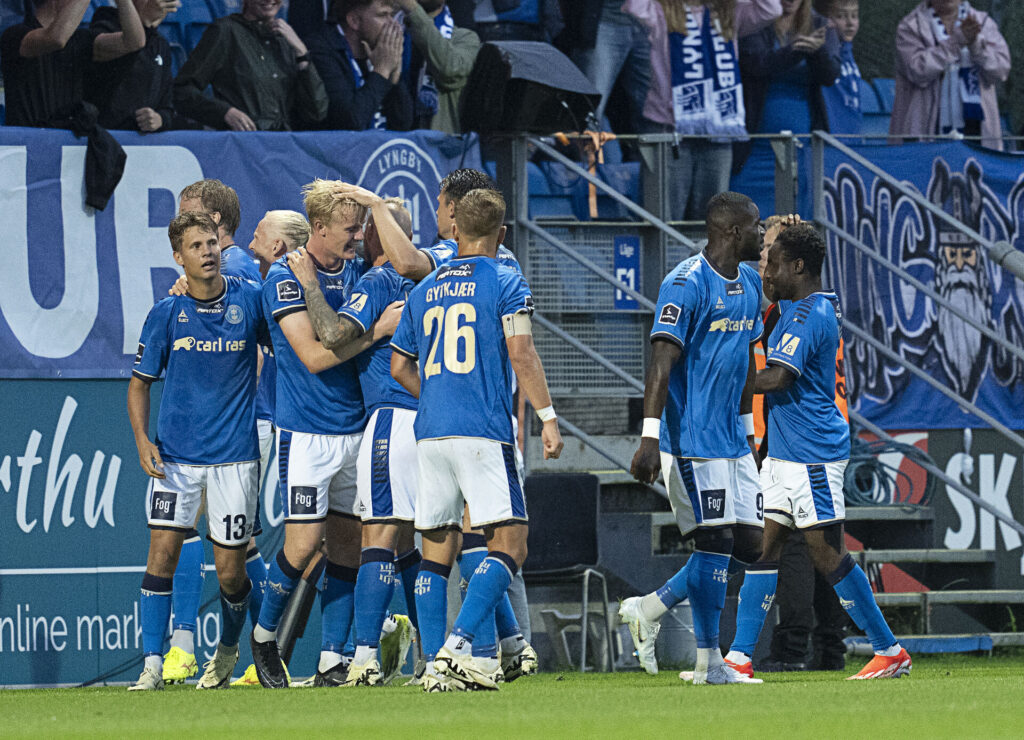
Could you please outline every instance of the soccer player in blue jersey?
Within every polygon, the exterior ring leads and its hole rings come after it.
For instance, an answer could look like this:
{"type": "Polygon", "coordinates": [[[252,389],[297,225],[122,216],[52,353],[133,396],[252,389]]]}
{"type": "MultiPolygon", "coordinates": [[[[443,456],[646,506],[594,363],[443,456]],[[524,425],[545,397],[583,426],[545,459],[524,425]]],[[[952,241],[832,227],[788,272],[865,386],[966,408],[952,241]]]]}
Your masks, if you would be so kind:
{"type": "MultiPolygon", "coordinates": [[[[455,209],[466,194],[477,189],[498,190],[493,180],[483,171],[462,167],[451,172],[442,179],[437,200],[436,218],[439,242],[418,250],[413,244],[410,236],[404,233],[390,213],[381,197],[361,187],[345,184],[339,187],[339,195],[352,198],[371,209],[385,254],[400,275],[418,282],[432,271],[450,262],[456,255],[458,247],[453,237],[455,209]]],[[[483,632],[491,631],[486,626],[473,644],[478,657],[493,657],[500,643],[501,661],[507,682],[537,670],[537,654],[524,638],[510,599],[506,596],[499,603],[495,617],[495,634],[498,641],[481,639],[483,632]]],[[[459,562],[464,581],[468,582],[488,551],[483,531],[473,530],[467,524],[463,533],[459,562]]],[[[496,255],[499,262],[521,272],[519,262],[511,251],[499,244],[496,255]]],[[[512,586],[520,595],[520,602],[525,604],[525,587],[521,574],[517,574],[512,586]]],[[[521,455],[517,446],[515,450],[517,467],[522,468],[521,455]]],[[[513,416],[513,437],[518,435],[517,417],[513,416]]],[[[458,535],[453,532],[450,536],[454,546],[458,547],[458,535]]]]}
{"type": "Polygon", "coordinates": [[[479,631],[488,622],[526,556],[527,518],[521,480],[516,466],[512,430],[512,371],[543,422],[542,438],[545,458],[559,457],[562,443],[542,366],[533,344],[531,324],[532,298],[523,276],[494,258],[504,233],[505,202],[497,191],[481,189],[469,192],[457,205],[454,234],[459,248],[457,257],[431,274],[412,290],[393,342],[391,375],[420,400],[414,428],[418,446],[419,479],[415,526],[422,532],[424,555],[415,591],[424,654],[436,656],[423,680],[425,691],[440,691],[467,688],[496,689],[501,670],[497,659],[472,656],[473,637],[494,638],[479,631]],[[456,554],[449,531],[460,529],[466,504],[472,526],[485,530],[489,554],[474,574],[451,636],[444,641],[446,580],[456,554]]]}
{"type": "MultiPolygon", "coordinates": [[[[386,684],[397,672],[409,644],[408,618],[403,615],[398,626],[404,630],[404,648],[386,656],[382,645],[382,661],[377,659],[377,649],[396,578],[401,579],[411,608],[416,567],[404,568],[396,575],[396,566],[408,560],[408,555],[395,559],[398,546],[403,543],[412,550],[417,463],[413,423],[418,402],[390,376],[392,350],[386,338],[356,357],[364,401],[370,417],[360,447],[357,469],[359,505],[363,525],[361,561],[355,587],[355,655],[347,675],[346,686],[386,684]]],[[[298,251],[289,257],[289,264],[306,292],[309,317],[324,346],[335,351],[357,340],[385,315],[390,307],[400,307],[415,284],[397,273],[385,256],[371,215],[365,228],[364,255],[371,268],[362,276],[344,306],[338,312],[315,294],[319,292],[315,271],[309,257],[298,251]]],[[[412,218],[400,199],[387,199],[389,212],[408,237],[412,234],[412,218]]]]}
{"type": "MultiPolygon", "coordinates": [[[[275,419],[286,542],[269,569],[268,590],[251,641],[257,675],[263,687],[286,688],[287,679],[276,641],[280,617],[303,571],[326,535],[327,558],[322,613],[322,647],[315,685],[340,685],[346,677],[341,654],[352,621],[352,601],[359,561],[360,526],[356,493],[356,458],[366,417],[355,362],[344,361],[319,342],[308,315],[305,295],[300,283],[283,258],[270,267],[263,285],[263,301],[270,325],[277,367],[275,419]]],[[[304,187],[305,206],[311,231],[306,250],[315,262],[322,294],[334,309],[341,308],[364,269],[362,261],[355,257],[355,244],[361,239],[365,209],[353,202],[333,198],[334,182],[317,180],[304,187]]],[[[349,358],[365,347],[353,346],[349,358]]]]}
{"type": "Polygon", "coordinates": [[[267,336],[259,288],[245,280],[221,276],[216,224],[205,214],[187,212],[173,219],[168,229],[175,261],[184,268],[191,292],[186,296],[165,298],[151,310],[144,327],[128,391],[128,412],[143,469],[152,478],[147,495],[150,546],[139,605],[146,667],[132,690],[163,689],[161,649],[171,610],[172,578],[186,532],[194,525],[201,503],[205,500],[221,595],[223,620],[221,640],[199,683],[199,689],[226,686],[238,657],[238,638],[244,622],[251,585],[245,569],[245,549],[251,535],[257,498],[258,452],[254,407],[256,384],[257,342],[267,336]],[[150,385],[165,375],[155,442],[148,437],[150,385]]]}
{"type": "MultiPolygon", "coordinates": [[[[826,253],[824,242],[811,225],[799,224],[783,230],[768,253],[764,288],[769,299],[778,300],[782,313],[768,340],[767,367],[756,374],[754,392],[764,394],[768,412],[769,455],[760,471],[766,509],[762,559],[751,568],[772,575],[786,539],[794,527],[803,531],[815,568],[828,578],[854,623],[868,635],[876,654],[852,680],[898,677],[911,673],[911,657],[895,638],[876,603],[868,579],[846,550],[844,532],[845,506],[842,483],[850,452],[849,426],[835,402],[835,363],[841,335],[841,311],[836,293],[822,290],[821,271],[826,253]]],[[[766,614],[760,604],[772,602],[777,580],[769,575],[757,580],[758,590],[742,596],[737,619],[738,627],[746,621],[754,644],[766,614]]]]}
{"type": "Polygon", "coordinates": [[[748,197],[727,191],[712,198],[707,209],[708,244],[703,252],[680,263],[662,282],[651,337],[652,351],[645,387],[643,433],[631,472],[640,482],[654,482],[660,470],[664,474],[672,507],[684,535],[692,515],[695,550],[685,566],[662,587],[647,596],[625,599],[619,615],[628,624],[642,665],[650,673],[658,672],[653,648],[661,616],[689,596],[698,650],[693,680],[695,684],[756,682],[725,664],[718,647],[719,619],[724,604],[730,558],[734,552],[734,539],[741,540],[739,559],[750,563],[759,556],[761,513],[752,417],[753,345],[761,337],[761,281],[755,269],[742,262],[757,259],[762,236],[758,209],[748,197]]]}
{"type": "Polygon", "coordinates": [[[262,280],[258,263],[243,247],[235,243],[234,237],[241,220],[239,199],[235,190],[218,179],[203,179],[184,188],[179,195],[179,213],[190,211],[204,212],[211,216],[218,227],[218,235],[221,245],[221,266],[222,274],[240,276],[258,283],[262,280]]]}

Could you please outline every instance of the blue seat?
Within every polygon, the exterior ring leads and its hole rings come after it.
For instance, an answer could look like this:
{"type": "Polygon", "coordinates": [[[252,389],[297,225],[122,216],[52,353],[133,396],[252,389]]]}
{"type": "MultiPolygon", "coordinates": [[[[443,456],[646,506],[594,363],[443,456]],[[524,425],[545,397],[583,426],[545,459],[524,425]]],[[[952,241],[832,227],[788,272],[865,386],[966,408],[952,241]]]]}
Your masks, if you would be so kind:
{"type": "MultiPolygon", "coordinates": [[[[640,201],[640,174],[641,170],[639,162],[626,162],[619,164],[606,164],[597,166],[597,174],[606,183],[619,193],[625,196],[635,203],[640,201]]],[[[598,218],[613,220],[637,220],[636,216],[623,205],[611,197],[598,190],[597,195],[598,218]]]]}
{"type": "MultiPolygon", "coordinates": [[[[205,0],[212,18],[215,19],[235,13],[241,12],[242,6],[242,0],[205,0]]],[[[203,0],[192,0],[192,2],[200,2],[203,0]]]]}
{"type": "Polygon", "coordinates": [[[891,114],[893,110],[894,96],[895,80],[890,78],[875,78],[872,82],[878,96],[883,113],[891,114]]]}
{"type": "Polygon", "coordinates": [[[862,80],[859,86],[861,111],[864,115],[880,114],[885,112],[874,87],[869,80],[862,80]]]}

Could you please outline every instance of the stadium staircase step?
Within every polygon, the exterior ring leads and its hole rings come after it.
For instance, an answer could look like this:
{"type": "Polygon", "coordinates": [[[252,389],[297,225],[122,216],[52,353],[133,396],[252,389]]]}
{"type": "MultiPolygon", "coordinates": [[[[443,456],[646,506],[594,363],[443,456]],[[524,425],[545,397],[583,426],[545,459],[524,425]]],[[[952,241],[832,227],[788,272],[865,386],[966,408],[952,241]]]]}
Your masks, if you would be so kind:
{"type": "Polygon", "coordinates": [[[955,550],[943,549],[876,549],[874,550],[851,551],[850,554],[864,567],[870,564],[897,563],[927,563],[944,564],[948,563],[965,564],[986,564],[995,562],[995,551],[972,549],[955,550]]]}
{"type": "Polygon", "coordinates": [[[991,589],[989,590],[958,590],[891,593],[876,593],[876,599],[880,606],[904,607],[911,606],[926,608],[931,605],[945,604],[966,605],[1024,605],[1024,590],[1013,590],[991,589]]]}
{"type": "MultiPolygon", "coordinates": [[[[1005,647],[1024,647],[1024,632],[994,632],[992,633],[916,635],[898,635],[897,639],[912,655],[934,653],[952,653],[990,651],[994,648],[1005,647]]],[[[866,637],[848,637],[845,641],[849,655],[868,656],[873,655],[873,647],[866,637]]]]}

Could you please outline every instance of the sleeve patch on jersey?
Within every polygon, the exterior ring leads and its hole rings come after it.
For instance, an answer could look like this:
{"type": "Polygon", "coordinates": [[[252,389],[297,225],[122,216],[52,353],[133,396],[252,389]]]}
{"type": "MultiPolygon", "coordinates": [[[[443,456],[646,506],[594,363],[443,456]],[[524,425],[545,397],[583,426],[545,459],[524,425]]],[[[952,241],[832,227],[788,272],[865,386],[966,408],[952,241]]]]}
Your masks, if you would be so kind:
{"type": "Polygon", "coordinates": [[[135,357],[134,364],[137,365],[141,363],[143,357],[145,344],[139,343],[136,355],[135,357]]]}
{"type": "Polygon", "coordinates": [[[360,312],[364,310],[366,303],[368,299],[368,295],[364,293],[354,293],[350,298],[348,303],[345,307],[355,312],[360,312]]]}
{"type": "Polygon", "coordinates": [[[677,325],[681,315],[681,307],[670,303],[663,306],[658,322],[662,324],[677,325]]]}
{"type": "Polygon", "coordinates": [[[780,343],[780,351],[784,354],[791,356],[794,355],[800,342],[800,337],[794,337],[787,333],[783,337],[780,343]]]}
{"type": "Polygon", "coordinates": [[[294,280],[283,280],[277,284],[276,288],[278,301],[284,302],[300,300],[302,296],[298,283],[294,280]]]}

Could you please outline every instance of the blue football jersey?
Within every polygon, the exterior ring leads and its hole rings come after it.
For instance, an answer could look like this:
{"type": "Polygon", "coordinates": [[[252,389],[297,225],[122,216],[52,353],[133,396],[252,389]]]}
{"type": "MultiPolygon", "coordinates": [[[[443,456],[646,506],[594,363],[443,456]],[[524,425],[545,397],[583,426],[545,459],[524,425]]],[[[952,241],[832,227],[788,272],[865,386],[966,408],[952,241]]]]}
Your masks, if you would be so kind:
{"type": "MultiPolygon", "coordinates": [[[[453,239],[448,239],[421,250],[427,255],[431,262],[432,270],[446,264],[457,256],[457,242],[453,239]]],[[[522,269],[515,255],[503,245],[499,245],[496,256],[499,262],[510,267],[521,273],[522,269]]]]}
{"type": "Polygon", "coordinates": [[[418,360],[421,383],[420,401],[414,427],[417,440],[450,437],[478,437],[510,444],[514,442],[512,422],[512,379],[514,375],[509,359],[502,322],[503,317],[522,312],[531,313],[533,304],[528,285],[521,274],[489,257],[455,258],[430,274],[412,290],[391,345],[396,351],[418,360]]]}
{"type": "MultiPolygon", "coordinates": [[[[271,265],[263,285],[263,302],[273,342],[276,364],[276,400],[274,420],[278,428],[296,432],[330,435],[359,433],[365,425],[365,415],[356,362],[351,360],[316,374],[310,373],[290,345],[279,325],[280,320],[289,314],[306,310],[304,293],[301,284],[287,265],[286,256],[271,265]]],[[[333,272],[317,267],[319,284],[327,303],[337,311],[345,302],[362,273],[362,260],[347,260],[333,272]]]]}
{"type": "Polygon", "coordinates": [[[152,308],[145,322],[132,374],[150,383],[165,375],[165,381],[159,409],[155,442],[164,461],[194,465],[213,465],[258,460],[259,456],[255,410],[257,343],[268,341],[259,288],[248,281],[233,277],[225,277],[224,291],[214,300],[200,301],[188,296],[174,296],[163,299],[152,308]]]}
{"type": "Polygon", "coordinates": [[[256,397],[256,414],[258,419],[274,421],[274,416],[276,401],[276,362],[272,348],[268,346],[261,346],[260,351],[263,356],[263,362],[258,381],[256,397]]]}
{"type": "Polygon", "coordinates": [[[771,457],[804,464],[822,463],[848,459],[850,455],[849,425],[836,404],[836,359],[839,346],[842,321],[838,298],[833,292],[818,292],[785,307],[769,338],[766,361],[768,365],[780,365],[794,371],[798,377],[786,390],[764,394],[768,412],[768,433],[771,457]]]}
{"type": "MultiPolygon", "coordinates": [[[[387,306],[396,301],[407,299],[415,284],[399,275],[389,262],[370,269],[357,283],[349,299],[339,312],[340,315],[354,322],[365,332],[380,318],[387,306]]],[[[380,407],[387,406],[416,410],[418,401],[392,377],[390,370],[392,350],[389,339],[384,338],[355,357],[364,400],[368,415],[380,407]]]]}
{"type": "Polygon", "coordinates": [[[221,271],[222,275],[239,277],[254,281],[258,286],[262,281],[262,276],[260,275],[258,263],[246,250],[236,244],[222,249],[221,254],[221,271]]]}
{"type": "Polygon", "coordinates": [[[701,253],[682,262],[665,277],[660,289],[651,339],[676,343],[684,352],[670,373],[666,406],[662,418],[660,449],[675,456],[697,458],[737,458],[750,453],[740,418],[740,400],[747,376],[749,345],[762,337],[763,324],[760,312],[761,280],[756,270],[741,262],[737,278],[726,278],[717,272],[701,253]]]}

